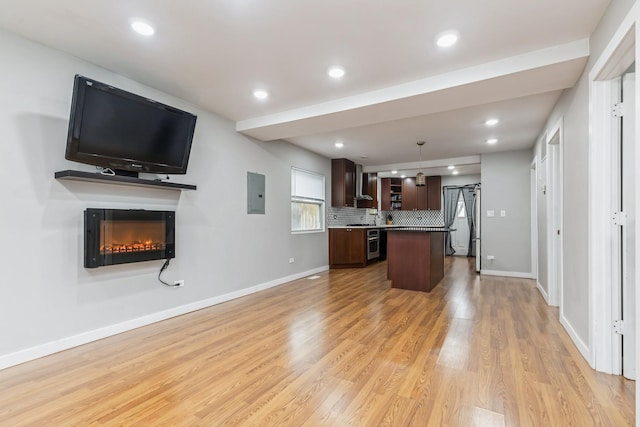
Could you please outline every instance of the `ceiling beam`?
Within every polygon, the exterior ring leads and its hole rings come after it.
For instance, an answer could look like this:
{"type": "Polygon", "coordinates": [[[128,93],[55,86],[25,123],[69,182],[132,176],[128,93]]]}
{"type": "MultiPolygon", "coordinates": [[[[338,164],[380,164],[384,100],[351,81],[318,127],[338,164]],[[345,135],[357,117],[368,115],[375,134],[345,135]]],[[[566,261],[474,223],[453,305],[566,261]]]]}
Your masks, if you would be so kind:
{"type": "Polygon", "coordinates": [[[236,122],[236,131],[264,141],[275,140],[373,124],[386,121],[397,120],[493,102],[512,98],[568,88],[574,85],[576,72],[583,69],[589,54],[588,38],[555,46],[402,84],[347,97],[264,116],[236,122]]]}

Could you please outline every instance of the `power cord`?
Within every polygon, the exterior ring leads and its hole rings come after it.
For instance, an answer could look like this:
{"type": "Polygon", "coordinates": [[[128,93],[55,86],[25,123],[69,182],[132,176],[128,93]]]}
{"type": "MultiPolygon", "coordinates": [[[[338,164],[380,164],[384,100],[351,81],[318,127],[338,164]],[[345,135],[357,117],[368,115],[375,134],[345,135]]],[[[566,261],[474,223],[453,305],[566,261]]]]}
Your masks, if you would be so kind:
{"type": "Polygon", "coordinates": [[[166,282],[162,280],[161,275],[167,268],[169,266],[171,259],[169,258],[165,260],[165,262],[161,268],[158,275],[158,280],[163,284],[166,286],[171,287],[177,287],[180,285],[176,284],[171,284],[166,282]]]}
{"type": "Polygon", "coordinates": [[[105,168],[97,166],[96,168],[100,171],[100,174],[105,175],[111,176],[115,176],[115,171],[110,168],[105,168]]]}

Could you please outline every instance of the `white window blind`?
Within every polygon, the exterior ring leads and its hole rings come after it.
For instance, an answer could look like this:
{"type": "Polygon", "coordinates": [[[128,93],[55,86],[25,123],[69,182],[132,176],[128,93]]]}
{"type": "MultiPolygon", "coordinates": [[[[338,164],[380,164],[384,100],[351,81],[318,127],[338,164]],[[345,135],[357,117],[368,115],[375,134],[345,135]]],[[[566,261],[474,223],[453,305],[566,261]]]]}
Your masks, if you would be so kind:
{"type": "Polygon", "coordinates": [[[292,168],[291,173],[291,230],[296,233],[311,232],[322,232],[325,228],[324,222],[325,186],[325,177],[322,175],[306,171],[300,169],[292,168]]]}
{"type": "Polygon", "coordinates": [[[311,199],[320,200],[324,201],[325,188],[324,190],[325,179],[323,175],[316,174],[298,169],[292,169],[292,178],[291,193],[292,197],[311,199]]]}

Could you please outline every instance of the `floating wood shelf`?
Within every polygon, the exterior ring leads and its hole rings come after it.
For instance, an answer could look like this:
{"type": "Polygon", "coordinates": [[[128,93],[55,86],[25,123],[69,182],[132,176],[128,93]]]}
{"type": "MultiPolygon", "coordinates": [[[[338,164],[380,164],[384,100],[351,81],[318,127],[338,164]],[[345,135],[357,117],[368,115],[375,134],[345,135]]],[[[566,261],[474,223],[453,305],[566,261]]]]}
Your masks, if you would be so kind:
{"type": "Polygon", "coordinates": [[[167,189],[180,191],[185,190],[196,190],[197,187],[194,185],[169,182],[157,180],[151,180],[125,176],[113,175],[104,175],[99,173],[71,170],[55,171],[55,179],[81,181],[96,182],[123,185],[167,189]]]}

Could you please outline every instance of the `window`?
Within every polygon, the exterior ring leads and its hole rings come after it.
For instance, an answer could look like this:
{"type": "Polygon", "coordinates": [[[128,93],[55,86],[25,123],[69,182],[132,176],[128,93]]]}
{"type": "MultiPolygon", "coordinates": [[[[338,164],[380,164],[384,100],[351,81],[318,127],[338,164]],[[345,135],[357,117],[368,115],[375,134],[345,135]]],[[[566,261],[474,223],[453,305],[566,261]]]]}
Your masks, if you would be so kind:
{"type": "Polygon", "coordinates": [[[325,184],[325,177],[322,175],[306,171],[300,169],[292,168],[291,175],[291,230],[293,233],[314,232],[324,232],[325,228],[324,224],[325,184]]]}
{"type": "Polygon", "coordinates": [[[466,218],[466,210],[464,198],[462,192],[460,192],[460,193],[457,205],[456,214],[456,218],[466,218]]]}

